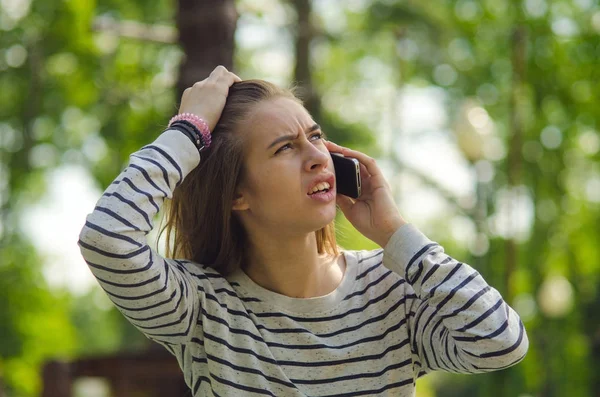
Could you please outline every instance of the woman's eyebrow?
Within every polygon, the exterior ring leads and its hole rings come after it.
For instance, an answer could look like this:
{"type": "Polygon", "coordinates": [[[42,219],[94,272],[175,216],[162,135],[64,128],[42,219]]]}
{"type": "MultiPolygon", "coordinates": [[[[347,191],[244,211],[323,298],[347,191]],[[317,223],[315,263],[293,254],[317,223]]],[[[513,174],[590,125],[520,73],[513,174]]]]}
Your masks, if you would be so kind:
{"type": "MultiPolygon", "coordinates": [[[[271,149],[271,148],[279,143],[290,140],[292,140],[296,139],[298,135],[289,134],[287,135],[281,136],[275,139],[267,148],[267,150],[271,149]]],[[[320,125],[315,123],[315,124],[306,130],[305,133],[306,134],[320,129],[320,125]]]]}

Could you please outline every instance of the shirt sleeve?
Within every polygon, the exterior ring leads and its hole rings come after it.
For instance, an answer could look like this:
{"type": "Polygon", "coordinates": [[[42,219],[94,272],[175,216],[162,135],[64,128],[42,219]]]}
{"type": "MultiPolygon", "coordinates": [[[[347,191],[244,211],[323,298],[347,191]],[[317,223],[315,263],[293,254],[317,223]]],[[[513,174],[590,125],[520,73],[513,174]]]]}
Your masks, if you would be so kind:
{"type": "Polygon", "coordinates": [[[523,359],[528,349],[528,339],[523,324],[518,315],[503,299],[499,292],[488,284],[475,269],[448,256],[440,245],[430,240],[411,224],[407,224],[397,230],[384,249],[384,265],[404,277],[407,283],[407,293],[413,291],[418,299],[407,300],[406,314],[408,319],[411,347],[415,360],[415,372],[420,376],[433,370],[442,370],[460,373],[478,373],[502,369],[514,365],[523,359]]]}
{"type": "Polygon", "coordinates": [[[189,340],[199,311],[203,305],[203,291],[211,285],[201,285],[202,271],[199,267],[183,262],[163,258],[148,245],[146,237],[153,227],[153,219],[161,207],[165,198],[171,198],[173,191],[190,171],[200,163],[199,152],[185,135],[175,129],[164,132],[151,144],[132,154],[128,165],[102,195],[92,213],[88,215],[78,241],[82,255],[101,286],[115,305],[130,322],[150,338],[158,342],[183,343],[189,340]]]}

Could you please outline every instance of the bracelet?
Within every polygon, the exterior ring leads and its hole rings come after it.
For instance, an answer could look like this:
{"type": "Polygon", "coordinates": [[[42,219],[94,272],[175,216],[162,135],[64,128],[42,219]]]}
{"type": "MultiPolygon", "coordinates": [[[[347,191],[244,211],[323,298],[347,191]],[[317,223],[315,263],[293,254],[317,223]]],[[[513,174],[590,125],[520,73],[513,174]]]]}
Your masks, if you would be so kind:
{"type": "Polygon", "coordinates": [[[190,113],[183,113],[173,116],[169,122],[169,128],[174,122],[181,121],[185,121],[191,124],[194,128],[199,134],[202,138],[203,148],[208,148],[211,143],[211,132],[209,128],[207,123],[201,118],[194,114],[190,113]]]}
{"type": "Polygon", "coordinates": [[[200,133],[194,125],[186,121],[182,120],[178,120],[170,124],[168,128],[177,130],[181,132],[189,138],[199,151],[201,151],[206,148],[204,141],[200,133]]]}

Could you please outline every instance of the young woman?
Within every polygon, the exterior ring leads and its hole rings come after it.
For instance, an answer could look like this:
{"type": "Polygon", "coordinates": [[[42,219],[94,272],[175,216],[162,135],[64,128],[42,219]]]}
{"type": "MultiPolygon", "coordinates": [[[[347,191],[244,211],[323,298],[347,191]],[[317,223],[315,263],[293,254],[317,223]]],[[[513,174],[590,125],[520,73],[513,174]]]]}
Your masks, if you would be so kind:
{"type": "Polygon", "coordinates": [[[375,161],[364,154],[326,141],[319,127],[292,93],[263,81],[243,81],[220,66],[207,79],[184,91],[179,116],[153,143],[132,154],[129,165],[106,190],[82,230],[79,243],[86,262],[104,290],[127,319],[152,340],[162,344],[176,356],[194,396],[229,396],[252,395],[287,396],[357,396],[368,395],[413,396],[416,378],[437,369],[466,374],[496,370],[517,364],[525,356],[529,343],[520,318],[474,269],[447,256],[441,246],[431,241],[399,214],[389,187],[375,161]],[[357,158],[361,164],[363,194],[356,201],[336,193],[334,171],[330,151],[357,158]],[[371,251],[340,250],[335,241],[333,223],[337,206],[360,232],[383,248],[371,251]],[[153,220],[166,198],[170,198],[166,225],[171,259],[164,259],[149,247],[145,237],[153,227],[153,220]]]}

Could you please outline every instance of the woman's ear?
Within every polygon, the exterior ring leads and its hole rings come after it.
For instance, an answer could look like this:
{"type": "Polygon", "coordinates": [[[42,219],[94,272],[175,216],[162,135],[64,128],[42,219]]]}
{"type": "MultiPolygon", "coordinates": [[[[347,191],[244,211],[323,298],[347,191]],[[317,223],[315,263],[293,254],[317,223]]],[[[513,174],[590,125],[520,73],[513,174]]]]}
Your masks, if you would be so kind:
{"type": "Polygon", "coordinates": [[[250,208],[244,196],[240,193],[236,193],[235,197],[234,197],[232,209],[236,211],[241,211],[246,210],[250,208]]]}

